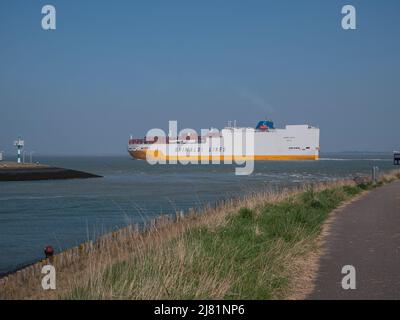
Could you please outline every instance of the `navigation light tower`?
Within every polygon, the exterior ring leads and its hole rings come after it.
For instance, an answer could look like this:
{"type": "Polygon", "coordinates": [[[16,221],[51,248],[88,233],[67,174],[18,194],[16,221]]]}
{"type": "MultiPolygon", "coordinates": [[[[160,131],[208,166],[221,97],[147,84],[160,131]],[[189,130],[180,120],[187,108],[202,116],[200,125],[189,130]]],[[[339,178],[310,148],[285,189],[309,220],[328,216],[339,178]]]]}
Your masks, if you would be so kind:
{"type": "Polygon", "coordinates": [[[24,140],[21,139],[21,137],[17,137],[19,138],[15,141],[14,142],[14,146],[18,147],[17,148],[17,163],[21,163],[21,152],[24,146],[24,140]]]}

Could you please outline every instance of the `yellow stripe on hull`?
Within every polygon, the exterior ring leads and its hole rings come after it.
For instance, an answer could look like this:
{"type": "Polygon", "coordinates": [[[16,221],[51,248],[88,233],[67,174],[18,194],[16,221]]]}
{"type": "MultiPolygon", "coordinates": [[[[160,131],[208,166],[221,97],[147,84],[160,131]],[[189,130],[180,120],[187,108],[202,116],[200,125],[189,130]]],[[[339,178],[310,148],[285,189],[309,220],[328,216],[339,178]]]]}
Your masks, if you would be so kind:
{"type": "Polygon", "coordinates": [[[166,156],[160,152],[154,151],[147,151],[140,150],[136,151],[128,151],[133,158],[138,159],[146,160],[147,159],[153,160],[176,161],[216,161],[252,161],[267,161],[265,160],[274,161],[304,160],[318,160],[320,156],[316,155],[266,155],[244,156],[226,156],[222,155],[204,156],[166,156]]]}

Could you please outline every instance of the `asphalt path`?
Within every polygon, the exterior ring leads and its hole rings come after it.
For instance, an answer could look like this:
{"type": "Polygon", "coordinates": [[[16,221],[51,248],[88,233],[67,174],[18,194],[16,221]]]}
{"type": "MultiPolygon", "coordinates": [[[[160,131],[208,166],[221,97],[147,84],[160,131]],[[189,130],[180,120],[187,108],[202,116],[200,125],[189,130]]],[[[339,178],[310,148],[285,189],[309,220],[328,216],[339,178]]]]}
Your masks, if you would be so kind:
{"type": "Polygon", "coordinates": [[[324,252],[321,258],[314,290],[307,299],[327,299],[331,300],[342,299],[346,300],[361,299],[373,300],[378,299],[400,299],[400,180],[372,190],[346,206],[336,214],[324,244],[324,252]],[[345,276],[344,287],[349,289],[343,289],[342,281],[345,276]],[[342,270],[343,266],[351,266],[355,268],[348,267],[342,270]],[[352,288],[355,283],[355,289],[352,288]]]}

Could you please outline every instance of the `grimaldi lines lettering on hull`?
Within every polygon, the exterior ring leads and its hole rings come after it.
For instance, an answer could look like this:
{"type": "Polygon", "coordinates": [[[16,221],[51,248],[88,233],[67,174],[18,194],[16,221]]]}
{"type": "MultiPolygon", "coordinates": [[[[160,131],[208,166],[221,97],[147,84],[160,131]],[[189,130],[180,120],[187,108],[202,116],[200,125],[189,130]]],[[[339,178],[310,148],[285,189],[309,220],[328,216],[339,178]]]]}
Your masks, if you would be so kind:
{"type": "Polygon", "coordinates": [[[220,131],[216,129],[201,130],[200,136],[193,129],[183,129],[177,134],[176,125],[171,127],[171,121],[168,136],[159,129],[151,129],[143,139],[130,138],[128,148],[129,154],[136,159],[160,161],[185,161],[189,162],[202,161],[235,161],[240,160],[244,161],[253,160],[317,160],[319,156],[319,139],[320,129],[309,125],[287,125],[283,128],[275,128],[272,121],[265,120],[259,122],[256,128],[240,127],[229,125],[220,131]]]}

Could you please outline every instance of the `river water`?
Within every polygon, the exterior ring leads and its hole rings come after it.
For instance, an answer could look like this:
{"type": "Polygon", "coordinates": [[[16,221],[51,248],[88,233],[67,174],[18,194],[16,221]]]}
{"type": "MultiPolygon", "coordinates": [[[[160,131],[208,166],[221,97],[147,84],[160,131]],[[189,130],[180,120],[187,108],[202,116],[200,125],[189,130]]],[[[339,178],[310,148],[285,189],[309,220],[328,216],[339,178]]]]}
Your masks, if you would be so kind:
{"type": "Polygon", "coordinates": [[[370,174],[372,166],[378,166],[381,171],[393,169],[392,154],[343,154],[323,154],[320,161],[297,161],[257,162],[253,174],[249,176],[238,176],[234,174],[235,166],[225,165],[164,165],[152,166],[144,161],[136,161],[127,156],[87,157],[35,157],[35,161],[62,167],[90,172],[105,176],[99,179],[14,182],[0,182],[0,274],[14,269],[43,257],[43,247],[50,244],[59,251],[93,238],[104,232],[112,230],[130,223],[139,223],[162,214],[168,214],[214,202],[227,197],[236,197],[265,188],[278,188],[310,182],[327,181],[353,175],[370,174]]]}

